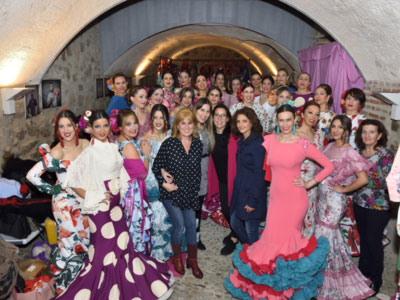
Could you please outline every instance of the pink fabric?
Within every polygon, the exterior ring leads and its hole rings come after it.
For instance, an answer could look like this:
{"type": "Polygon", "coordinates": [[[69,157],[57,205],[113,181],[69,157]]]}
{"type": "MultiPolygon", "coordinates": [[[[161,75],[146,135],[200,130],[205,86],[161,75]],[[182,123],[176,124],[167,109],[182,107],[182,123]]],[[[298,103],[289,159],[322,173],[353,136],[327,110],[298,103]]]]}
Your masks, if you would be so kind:
{"type": "Polygon", "coordinates": [[[342,113],[340,102],[341,95],[346,89],[355,88],[364,89],[364,81],[361,75],[358,71],[353,61],[343,48],[336,42],[332,42],[332,43],[316,46],[310,48],[299,50],[299,57],[301,70],[310,74],[312,79],[311,84],[311,89],[314,91],[317,86],[322,83],[329,84],[332,88],[332,95],[334,100],[333,111],[338,114],[342,113]]]}
{"type": "Polygon", "coordinates": [[[396,155],[390,172],[386,179],[387,184],[389,193],[390,200],[394,202],[400,202],[400,188],[399,190],[400,182],[400,146],[399,148],[396,155]]]}
{"type": "Polygon", "coordinates": [[[208,192],[204,201],[204,205],[207,206],[207,204],[211,201],[213,196],[219,193],[219,183],[215,167],[212,156],[211,154],[209,157],[208,177],[208,192]]]}

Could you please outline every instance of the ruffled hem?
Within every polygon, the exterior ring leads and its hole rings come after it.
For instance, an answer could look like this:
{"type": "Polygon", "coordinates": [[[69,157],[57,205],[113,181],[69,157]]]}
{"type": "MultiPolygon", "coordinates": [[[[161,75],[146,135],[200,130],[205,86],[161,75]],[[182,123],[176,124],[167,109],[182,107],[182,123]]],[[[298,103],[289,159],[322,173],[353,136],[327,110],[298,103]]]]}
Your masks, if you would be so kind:
{"type": "MultiPolygon", "coordinates": [[[[281,257],[276,258],[276,267],[272,274],[263,273],[261,274],[255,272],[253,268],[255,267],[254,262],[252,267],[241,259],[243,246],[238,245],[236,250],[232,258],[234,264],[237,269],[225,281],[225,287],[233,296],[243,299],[289,299],[309,299],[316,296],[318,287],[322,285],[323,279],[321,272],[327,266],[326,256],[329,251],[329,243],[326,238],[320,237],[317,242],[314,237],[314,239],[317,244],[312,252],[313,241],[307,247],[293,255],[286,256],[287,261],[281,257]],[[299,257],[300,253],[309,253],[308,256],[295,259],[289,257],[299,257]]],[[[262,269],[254,268],[258,272],[262,269]]]]}
{"type": "Polygon", "coordinates": [[[284,254],[278,256],[267,264],[258,264],[249,258],[247,254],[247,250],[249,246],[248,244],[244,244],[244,251],[240,251],[240,257],[243,262],[250,265],[254,273],[259,276],[263,274],[261,273],[272,274],[276,266],[276,261],[279,259],[283,259],[286,263],[290,260],[297,260],[301,258],[309,256],[317,247],[317,242],[316,237],[312,236],[309,241],[308,245],[304,248],[303,248],[296,252],[288,255],[282,255],[284,254]]]}
{"type": "Polygon", "coordinates": [[[322,286],[319,291],[318,299],[323,300],[358,300],[365,299],[371,296],[375,292],[369,288],[370,280],[364,277],[357,267],[354,264],[351,269],[342,268],[338,271],[334,272],[326,270],[322,272],[325,279],[322,286]]]}

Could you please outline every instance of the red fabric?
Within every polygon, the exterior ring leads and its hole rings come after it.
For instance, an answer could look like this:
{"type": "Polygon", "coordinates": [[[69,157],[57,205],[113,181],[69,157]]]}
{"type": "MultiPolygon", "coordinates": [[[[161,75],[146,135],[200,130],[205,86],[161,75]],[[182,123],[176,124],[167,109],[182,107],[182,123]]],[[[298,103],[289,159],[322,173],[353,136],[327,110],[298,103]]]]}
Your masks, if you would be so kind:
{"type": "Polygon", "coordinates": [[[20,192],[24,198],[29,192],[29,189],[27,185],[21,184],[20,187],[20,192]]]}
{"type": "Polygon", "coordinates": [[[271,182],[272,176],[271,169],[269,165],[268,166],[267,153],[266,151],[265,156],[264,162],[263,169],[265,172],[265,178],[264,176],[265,181],[267,181],[271,182]]]}
{"type": "Polygon", "coordinates": [[[218,179],[215,167],[212,156],[211,154],[209,157],[208,177],[208,193],[205,198],[204,202],[205,204],[209,203],[214,195],[219,193],[219,188],[218,179]]]}
{"type": "Polygon", "coordinates": [[[230,205],[232,193],[233,191],[233,185],[236,174],[236,153],[238,149],[238,141],[239,139],[234,138],[233,135],[230,135],[228,146],[228,198],[228,204],[230,205]]]}
{"type": "Polygon", "coordinates": [[[244,264],[249,264],[253,272],[259,276],[263,273],[271,275],[274,272],[276,260],[281,256],[286,262],[289,260],[296,260],[300,258],[305,257],[311,254],[315,250],[317,246],[317,242],[316,237],[312,236],[309,241],[308,245],[304,248],[295,253],[288,255],[281,255],[277,256],[274,260],[272,260],[267,264],[259,265],[250,259],[247,254],[247,250],[249,246],[248,244],[244,244],[244,250],[240,252],[240,257],[244,264]]]}

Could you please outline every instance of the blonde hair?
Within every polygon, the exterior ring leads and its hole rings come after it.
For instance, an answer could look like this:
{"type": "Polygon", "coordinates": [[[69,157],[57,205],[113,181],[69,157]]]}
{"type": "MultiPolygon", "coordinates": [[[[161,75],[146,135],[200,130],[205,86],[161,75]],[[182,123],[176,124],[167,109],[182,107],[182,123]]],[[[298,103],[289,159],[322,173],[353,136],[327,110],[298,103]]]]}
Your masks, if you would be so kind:
{"type": "Polygon", "coordinates": [[[181,136],[178,127],[179,123],[180,123],[186,118],[193,122],[194,126],[192,134],[193,139],[194,138],[199,139],[198,128],[198,123],[195,115],[191,109],[186,107],[184,107],[178,111],[173,122],[172,129],[172,133],[171,137],[181,139],[181,136]]]}
{"type": "Polygon", "coordinates": [[[215,145],[215,139],[213,127],[212,109],[212,105],[209,99],[207,98],[201,98],[196,101],[196,102],[193,108],[194,115],[203,105],[209,105],[210,109],[210,115],[207,121],[203,124],[206,130],[207,130],[209,141],[209,149],[208,149],[210,152],[214,150],[213,149],[215,145]]]}

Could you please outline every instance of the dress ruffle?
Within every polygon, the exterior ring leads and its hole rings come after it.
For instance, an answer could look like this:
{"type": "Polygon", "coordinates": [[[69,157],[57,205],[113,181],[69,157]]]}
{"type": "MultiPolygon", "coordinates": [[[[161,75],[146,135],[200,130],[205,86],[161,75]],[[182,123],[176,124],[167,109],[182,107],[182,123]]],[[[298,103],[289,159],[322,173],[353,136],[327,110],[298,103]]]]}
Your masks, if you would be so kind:
{"type": "MultiPolygon", "coordinates": [[[[271,275],[261,271],[264,269],[252,262],[246,255],[242,245],[238,245],[232,259],[236,268],[224,282],[226,288],[233,296],[243,299],[266,299],[267,295],[269,299],[309,299],[316,296],[318,287],[323,283],[323,277],[320,272],[327,266],[326,256],[329,251],[329,242],[323,237],[317,240],[313,237],[307,247],[292,255],[283,257],[279,256],[274,262],[276,266],[271,275]],[[316,247],[313,246],[316,242],[316,247]]],[[[266,268],[264,264],[264,268],[270,270],[270,265],[266,268]]]]}

